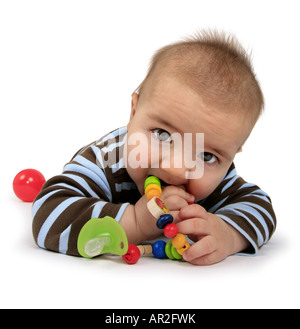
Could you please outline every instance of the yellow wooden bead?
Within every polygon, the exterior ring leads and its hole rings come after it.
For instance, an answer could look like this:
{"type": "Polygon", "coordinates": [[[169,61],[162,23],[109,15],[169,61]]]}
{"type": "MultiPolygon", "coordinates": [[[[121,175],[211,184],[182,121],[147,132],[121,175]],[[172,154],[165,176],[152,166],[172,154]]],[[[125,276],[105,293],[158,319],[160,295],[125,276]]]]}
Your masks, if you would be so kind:
{"type": "Polygon", "coordinates": [[[172,240],[172,245],[177,249],[183,248],[184,244],[185,246],[186,240],[186,239],[184,235],[180,233],[178,233],[172,240]]]}
{"type": "Polygon", "coordinates": [[[183,255],[184,252],[189,248],[190,248],[190,245],[187,241],[182,248],[177,248],[177,252],[181,255],[183,255]]]}
{"type": "Polygon", "coordinates": [[[145,194],[148,200],[149,200],[156,196],[156,197],[160,197],[162,193],[161,187],[156,184],[151,184],[147,186],[145,190],[145,194]]]}

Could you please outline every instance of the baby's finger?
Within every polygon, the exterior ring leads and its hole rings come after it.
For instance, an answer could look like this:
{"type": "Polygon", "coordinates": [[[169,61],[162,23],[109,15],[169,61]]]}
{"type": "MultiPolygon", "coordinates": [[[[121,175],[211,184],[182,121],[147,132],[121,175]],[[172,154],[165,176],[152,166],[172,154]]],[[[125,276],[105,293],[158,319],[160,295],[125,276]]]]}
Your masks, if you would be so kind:
{"type": "Polygon", "coordinates": [[[192,204],[194,205],[189,205],[181,209],[179,215],[182,221],[183,220],[190,218],[200,218],[207,219],[207,211],[201,206],[197,204],[192,204]]]}
{"type": "MultiPolygon", "coordinates": [[[[211,233],[210,228],[206,220],[199,218],[191,218],[179,222],[178,224],[177,222],[178,231],[183,234],[201,236],[207,235],[211,233]]],[[[179,218],[181,219],[180,215],[180,211],[179,214],[179,218]]]]}
{"type": "Polygon", "coordinates": [[[177,195],[173,195],[166,198],[163,198],[164,201],[168,207],[171,211],[177,210],[179,211],[182,207],[186,207],[188,205],[187,201],[183,198],[177,195]]]}
{"type": "Polygon", "coordinates": [[[165,199],[171,196],[176,195],[184,199],[189,203],[190,202],[194,202],[195,198],[193,195],[185,191],[186,190],[181,187],[177,186],[168,186],[164,188],[162,192],[162,199],[165,199]]]}
{"type": "Polygon", "coordinates": [[[188,262],[192,262],[204,256],[211,254],[215,251],[217,250],[217,244],[215,238],[209,235],[202,238],[202,239],[195,243],[188,249],[183,253],[183,258],[188,262]]]}

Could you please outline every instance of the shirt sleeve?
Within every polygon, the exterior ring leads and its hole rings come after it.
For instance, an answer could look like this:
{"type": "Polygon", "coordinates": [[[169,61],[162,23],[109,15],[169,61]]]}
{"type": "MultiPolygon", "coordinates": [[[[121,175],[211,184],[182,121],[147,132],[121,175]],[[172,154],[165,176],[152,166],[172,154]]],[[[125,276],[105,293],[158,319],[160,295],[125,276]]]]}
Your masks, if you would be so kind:
{"type": "Polygon", "coordinates": [[[106,175],[105,168],[101,168],[101,149],[94,143],[80,150],[69,163],[65,166],[62,174],[52,178],[45,183],[42,190],[34,201],[32,209],[33,224],[32,226],[34,239],[39,247],[50,250],[66,254],[79,256],[77,248],[77,240],[81,229],[90,218],[99,217],[110,216],[119,221],[129,203],[114,203],[114,186],[108,180],[106,175]]]}
{"type": "Polygon", "coordinates": [[[270,197],[255,184],[245,182],[242,178],[237,175],[234,165],[232,165],[221,183],[216,190],[205,200],[203,205],[207,211],[213,213],[231,225],[245,237],[250,242],[250,247],[239,254],[249,254],[256,255],[258,251],[263,245],[267,243],[273,234],[276,228],[276,219],[270,197]]]}

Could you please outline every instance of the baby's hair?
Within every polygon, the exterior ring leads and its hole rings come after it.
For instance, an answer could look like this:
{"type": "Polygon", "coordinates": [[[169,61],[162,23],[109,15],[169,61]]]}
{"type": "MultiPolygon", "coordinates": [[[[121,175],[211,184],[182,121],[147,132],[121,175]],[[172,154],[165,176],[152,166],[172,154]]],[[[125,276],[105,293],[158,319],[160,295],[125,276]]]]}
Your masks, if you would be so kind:
{"type": "Polygon", "coordinates": [[[242,46],[234,36],[214,30],[202,30],[182,41],[169,45],[158,50],[152,58],[147,75],[136,91],[141,96],[150,82],[155,85],[165,73],[170,76],[177,78],[183,83],[190,87],[203,97],[204,102],[209,105],[220,107],[226,110],[246,111],[255,123],[264,108],[264,97],[253,70],[250,57],[242,46]]]}

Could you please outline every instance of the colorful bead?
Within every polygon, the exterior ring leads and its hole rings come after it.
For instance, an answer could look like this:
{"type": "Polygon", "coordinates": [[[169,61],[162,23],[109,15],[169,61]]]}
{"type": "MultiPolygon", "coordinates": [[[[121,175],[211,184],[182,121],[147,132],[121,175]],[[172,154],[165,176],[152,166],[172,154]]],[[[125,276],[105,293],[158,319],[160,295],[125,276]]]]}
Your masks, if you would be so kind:
{"type": "Polygon", "coordinates": [[[150,200],[154,197],[160,197],[162,193],[161,187],[155,184],[151,184],[147,186],[145,190],[145,194],[148,200],[150,200]]]}
{"type": "Polygon", "coordinates": [[[151,214],[157,219],[161,218],[159,217],[169,212],[167,207],[163,201],[157,197],[153,197],[147,204],[147,207],[151,214]]]}
{"type": "Polygon", "coordinates": [[[182,255],[178,253],[178,251],[172,244],[171,250],[172,254],[175,259],[180,260],[182,259],[182,255]]]}
{"type": "Polygon", "coordinates": [[[165,248],[165,252],[167,257],[172,260],[181,260],[182,258],[182,256],[177,252],[176,248],[173,247],[175,246],[173,246],[171,241],[170,241],[166,244],[165,248]]]}
{"type": "Polygon", "coordinates": [[[139,248],[133,244],[129,244],[128,246],[128,250],[126,254],[122,256],[126,263],[131,264],[135,264],[139,259],[141,254],[139,248]]]}
{"type": "Polygon", "coordinates": [[[164,235],[168,238],[173,238],[177,235],[178,231],[177,225],[173,223],[171,223],[167,224],[164,228],[164,235]]]}
{"type": "Polygon", "coordinates": [[[172,242],[170,241],[169,240],[167,244],[166,242],[165,251],[166,255],[169,259],[174,260],[175,258],[172,253],[171,250],[171,249],[173,246],[172,247],[172,242]]]}
{"type": "Polygon", "coordinates": [[[173,216],[170,214],[164,214],[166,215],[159,216],[161,217],[157,220],[156,225],[159,229],[161,229],[165,228],[166,225],[172,223],[173,221],[173,216]]]}
{"type": "Polygon", "coordinates": [[[180,233],[178,233],[172,240],[172,244],[176,249],[180,249],[181,248],[185,245],[186,241],[186,239],[184,235],[180,233]]]}
{"type": "Polygon", "coordinates": [[[153,255],[157,258],[158,258],[162,259],[166,257],[165,247],[167,242],[160,240],[158,241],[157,241],[153,244],[152,249],[153,255]]]}
{"type": "Polygon", "coordinates": [[[183,255],[183,254],[186,250],[190,248],[190,245],[187,241],[184,246],[181,248],[177,248],[177,252],[181,255],[183,255]]]}
{"type": "Polygon", "coordinates": [[[138,245],[137,247],[139,248],[141,255],[147,255],[152,254],[152,245],[138,245]]]}
{"type": "Polygon", "coordinates": [[[153,176],[149,176],[145,181],[144,185],[144,189],[146,189],[147,186],[151,184],[155,184],[159,186],[160,188],[161,186],[160,180],[157,177],[153,176]]]}

